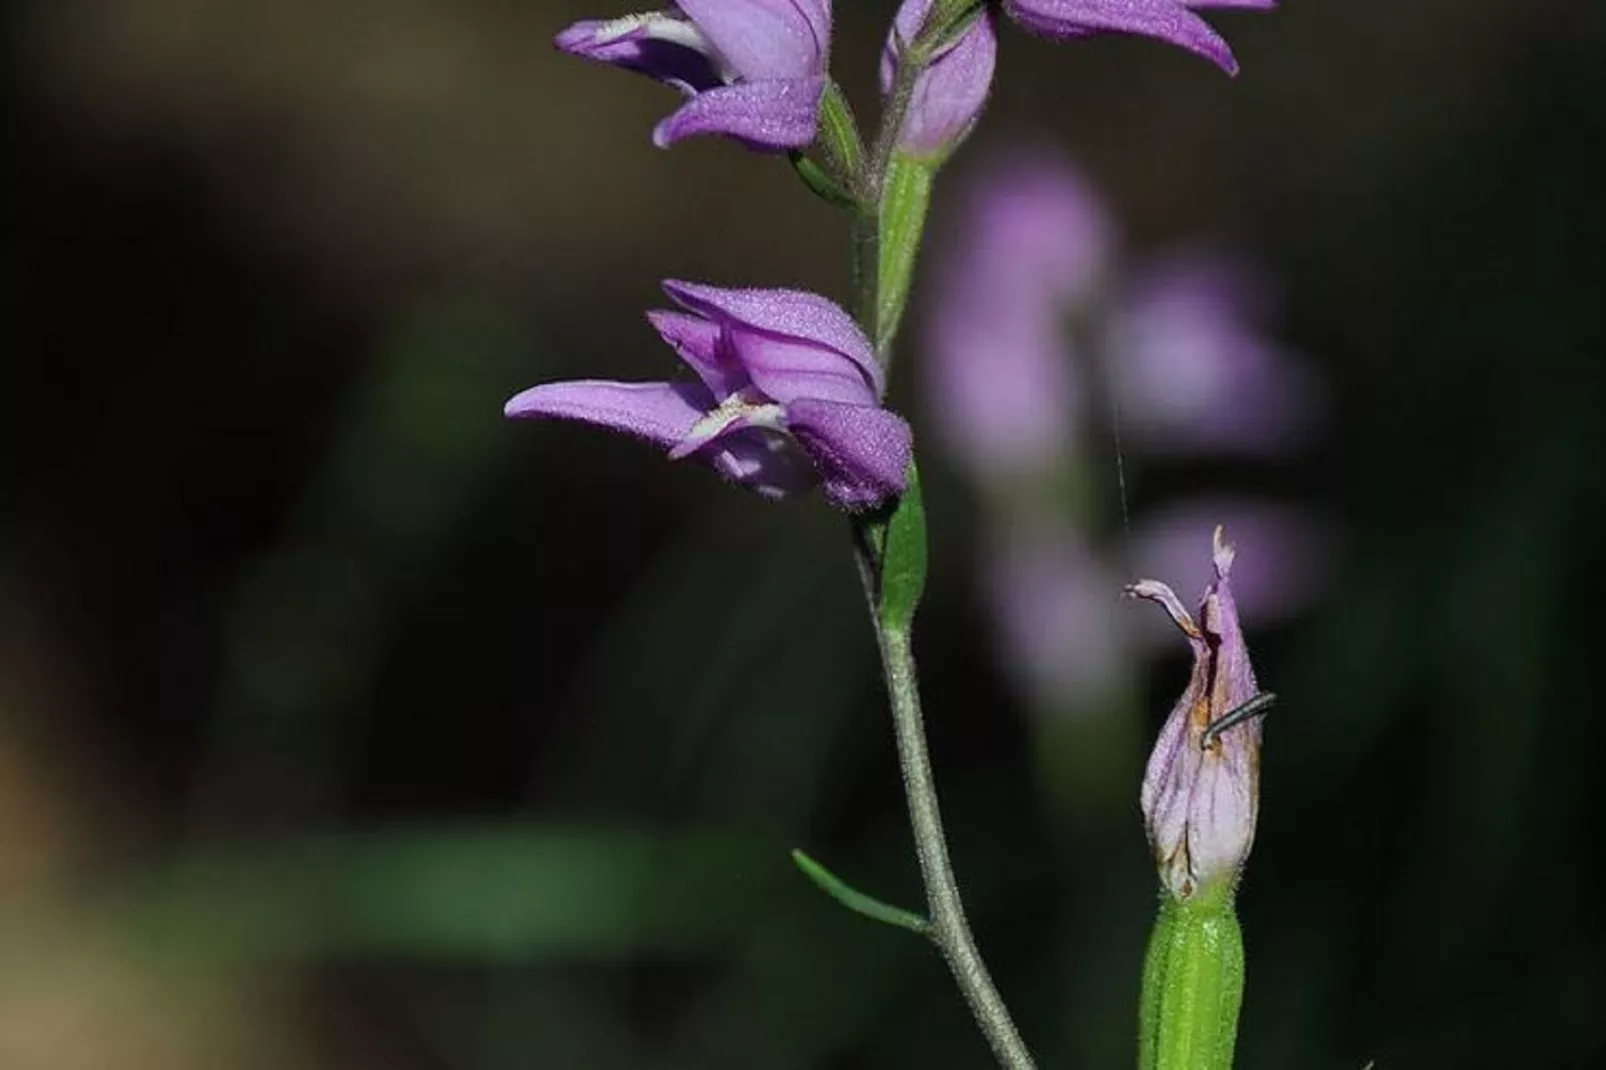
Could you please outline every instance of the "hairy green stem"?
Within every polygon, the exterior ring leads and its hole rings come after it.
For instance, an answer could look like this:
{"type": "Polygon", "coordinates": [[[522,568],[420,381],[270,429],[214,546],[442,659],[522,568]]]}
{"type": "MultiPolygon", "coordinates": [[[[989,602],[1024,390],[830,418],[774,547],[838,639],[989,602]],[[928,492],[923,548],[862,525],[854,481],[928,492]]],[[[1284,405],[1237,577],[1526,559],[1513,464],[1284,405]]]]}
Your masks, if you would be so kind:
{"type": "MultiPolygon", "coordinates": [[[[880,230],[876,213],[873,211],[855,214],[851,223],[850,238],[852,249],[851,261],[854,298],[854,314],[874,344],[876,324],[879,318],[879,295],[878,278],[880,258],[880,230]]],[[[885,364],[886,356],[878,352],[878,358],[885,364]]]]}
{"type": "Polygon", "coordinates": [[[878,626],[877,633],[894,720],[901,769],[917,853],[925,886],[931,938],[944,957],[974,1017],[1001,1066],[1015,1070],[1029,1070],[1035,1065],[985,964],[967,922],[957,881],[950,861],[925,734],[914,659],[907,630],[878,626]]]}
{"type": "MultiPolygon", "coordinates": [[[[958,884],[949,855],[926,738],[912,642],[913,616],[924,587],[926,568],[926,526],[918,472],[911,463],[907,490],[888,515],[854,519],[856,557],[870,608],[893,719],[900,767],[927,904],[927,936],[936,944],[1000,1066],[1010,1070],[1033,1070],[1033,1061],[985,965],[967,921],[958,884]]],[[[868,161],[865,187],[873,194],[874,214],[857,214],[853,224],[854,270],[858,315],[883,364],[888,365],[922,236],[934,167],[899,167],[896,154],[899,135],[918,80],[940,28],[929,25],[904,50],[868,161]]]]}

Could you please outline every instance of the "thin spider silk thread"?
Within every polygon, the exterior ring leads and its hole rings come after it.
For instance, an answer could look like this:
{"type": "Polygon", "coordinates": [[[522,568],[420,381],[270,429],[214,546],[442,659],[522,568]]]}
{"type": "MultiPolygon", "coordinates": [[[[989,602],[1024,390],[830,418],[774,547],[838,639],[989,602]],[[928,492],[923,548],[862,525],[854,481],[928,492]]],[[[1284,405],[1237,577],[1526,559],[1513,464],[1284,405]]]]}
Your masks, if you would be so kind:
{"type": "Polygon", "coordinates": [[[1123,554],[1128,570],[1133,564],[1133,552],[1129,502],[1125,460],[1121,431],[1121,412],[1119,392],[1110,381],[1111,376],[1106,376],[1105,388],[1108,394],[1111,411],[1111,426],[1123,540],[1123,554]]]}

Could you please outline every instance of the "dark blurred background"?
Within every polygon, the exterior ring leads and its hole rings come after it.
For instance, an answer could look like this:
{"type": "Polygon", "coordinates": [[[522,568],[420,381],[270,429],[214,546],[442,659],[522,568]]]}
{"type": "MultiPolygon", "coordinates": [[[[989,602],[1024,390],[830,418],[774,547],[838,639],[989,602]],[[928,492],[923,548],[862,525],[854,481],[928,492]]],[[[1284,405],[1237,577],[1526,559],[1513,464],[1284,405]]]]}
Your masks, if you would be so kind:
{"type": "MultiPolygon", "coordinates": [[[[538,0],[120,0],[41,0],[12,6],[0,484],[0,1066],[11,1069],[987,1066],[986,1052],[931,950],[838,909],[792,871],[786,850],[802,845],[868,890],[914,906],[920,897],[870,638],[838,519],[817,498],[770,506],[630,443],[578,427],[505,425],[500,403],[544,378],[662,375],[669,358],[639,317],[664,276],[844,292],[844,230],[780,162],[713,141],[655,151],[647,132],[674,97],[656,85],[553,54],[547,40],[570,19],[614,10],[538,0]]],[[[1299,615],[1252,634],[1261,680],[1284,699],[1268,726],[1260,836],[1240,902],[1250,961],[1239,1061],[1243,1067],[1587,1066],[1605,1056],[1600,682],[1606,239],[1606,9],[1590,0],[1291,0],[1278,14],[1218,17],[1245,69],[1235,82],[1176,50],[1132,39],[1054,46],[1007,29],[993,107],[956,171],[1013,136],[1053,141],[1087,168],[1139,250],[1202,234],[1248,252],[1278,282],[1282,333],[1326,383],[1327,416],[1319,445],[1255,486],[1325,518],[1332,536],[1321,592],[1299,615]]],[[[956,858],[983,947],[1045,1067],[1130,1065],[1140,953],[1154,902],[1131,757],[1110,757],[1129,788],[1095,793],[1053,770],[1101,765],[1019,701],[1000,668],[972,576],[973,512],[932,454],[935,570],[921,628],[930,728],[956,858]]],[[[874,58],[894,4],[839,2],[835,70],[868,113],[874,58]]],[[[1186,677],[1174,658],[1144,670],[1151,734],[1186,677]]],[[[894,399],[922,419],[913,334],[894,399]]]]}

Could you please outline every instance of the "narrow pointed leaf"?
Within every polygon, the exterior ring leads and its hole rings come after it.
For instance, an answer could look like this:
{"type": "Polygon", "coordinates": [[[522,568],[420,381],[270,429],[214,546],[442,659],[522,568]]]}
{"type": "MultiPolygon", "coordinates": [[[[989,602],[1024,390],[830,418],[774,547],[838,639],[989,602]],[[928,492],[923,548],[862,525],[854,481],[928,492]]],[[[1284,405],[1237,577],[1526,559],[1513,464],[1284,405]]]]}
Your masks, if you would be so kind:
{"type": "Polygon", "coordinates": [[[911,460],[908,472],[908,487],[898,501],[886,523],[880,565],[879,612],[885,628],[907,633],[924,590],[928,561],[928,545],[922,494],[916,464],[911,460]]]}
{"type": "Polygon", "coordinates": [[[823,891],[849,909],[875,921],[903,928],[924,936],[930,936],[930,923],[922,916],[887,904],[856,890],[836,876],[801,850],[795,849],[791,853],[792,859],[799,869],[823,891]]]}

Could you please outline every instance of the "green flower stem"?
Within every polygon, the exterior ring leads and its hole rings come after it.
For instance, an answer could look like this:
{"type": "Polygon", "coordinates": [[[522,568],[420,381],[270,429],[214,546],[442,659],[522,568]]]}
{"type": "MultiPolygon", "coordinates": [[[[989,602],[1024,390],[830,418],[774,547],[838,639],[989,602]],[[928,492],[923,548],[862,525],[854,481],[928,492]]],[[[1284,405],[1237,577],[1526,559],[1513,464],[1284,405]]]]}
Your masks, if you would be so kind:
{"type": "Polygon", "coordinates": [[[894,153],[883,179],[879,226],[880,233],[875,345],[884,364],[890,360],[892,342],[896,335],[909,295],[915,264],[924,230],[936,169],[930,162],[894,153]]]}
{"type": "Polygon", "coordinates": [[[989,1043],[1000,1066],[1014,1070],[1032,1070],[1034,1063],[989,973],[970,930],[948,852],[924,730],[915,664],[908,630],[880,626],[877,631],[892,710],[902,773],[918,858],[926,890],[930,927],[929,936],[943,955],[977,1023],[989,1043]]]}
{"type": "MultiPolygon", "coordinates": [[[[913,620],[926,581],[927,531],[918,471],[911,462],[907,489],[889,513],[854,518],[856,556],[880,651],[915,846],[927,900],[927,936],[936,944],[1000,1066],[1010,1070],[1032,1070],[1034,1063],[986,967],[967,922],[958,884],[949,856],[926,738],[912,643],[913,620]]],[[[854,257],[859,316],[883,363],[888,363],[922,238],[935,166],[902,159],[896,151],[897,138],[933,32],[929,26],[903,55],[875,145],[870,182],[876,196],[877,214],[855,218],[854,257]]]]}
{"type": "MultiPolygon", "coordinates": [[[[875,336],[874,325],[879,317],[878,300],[878,279],[881,249],[877,214],[873,212],[855,213],[851,226],[852,275],[855,298],[854,314],[873,342],[875,336]]],[[[878,352],[878,357],[885,363],[886,356],[878,352]]]]}
{"type": "Polygon", "coordinates": [[[1181,901],[1165,893],[1146,954],[1140,1003],[1139,1070],[1231,1070],[1244,984],[1245,962],[1241,931],[1233,907],[1231,884],[1224,882],[1216,888],[1203,888],[1191,900],[1181,901]]]}
{"type": "Polygon", "coordinates": [[[912,623],[926,577],[926,528],[918,472],[911,466],[909,487],[888,519],[861,521],[856,528],[859,566],[870,601],[894,723],[896,740],[917,855],[926,892],[928,918],[925,932],[942,953],[977,1023],[1002,1067],[1012,1070],[1032,1070],[1034,1063],[989,973],[970,930],[949,854],[928,750],[911,637],[912,623]]]}

